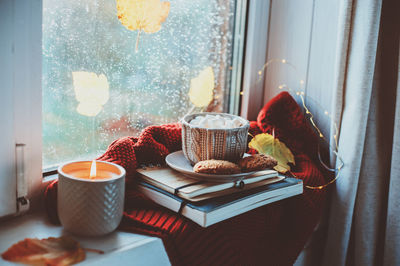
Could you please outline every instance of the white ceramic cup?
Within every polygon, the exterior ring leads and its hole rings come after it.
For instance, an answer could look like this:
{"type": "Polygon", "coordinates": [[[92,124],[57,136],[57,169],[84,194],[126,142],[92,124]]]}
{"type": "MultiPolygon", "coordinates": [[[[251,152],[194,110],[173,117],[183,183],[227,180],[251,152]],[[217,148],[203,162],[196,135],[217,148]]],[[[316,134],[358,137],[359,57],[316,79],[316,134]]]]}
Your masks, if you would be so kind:
{"type": "Polygon", "coordinates": [[[58,213],[61,224],[68,231],[76,235],[95,236],[104,235],[113,231],[117,228],[122,218],[124,201],[125,187],[125,177],[126,173],[124,168],[116,164],[107,162],[96,161],[98,175],[102,179],[88,179],[92,162],[90,161],[78,161],[61,165],[58,169],[58,175],[59,179],[58,186],[58,213]]]}

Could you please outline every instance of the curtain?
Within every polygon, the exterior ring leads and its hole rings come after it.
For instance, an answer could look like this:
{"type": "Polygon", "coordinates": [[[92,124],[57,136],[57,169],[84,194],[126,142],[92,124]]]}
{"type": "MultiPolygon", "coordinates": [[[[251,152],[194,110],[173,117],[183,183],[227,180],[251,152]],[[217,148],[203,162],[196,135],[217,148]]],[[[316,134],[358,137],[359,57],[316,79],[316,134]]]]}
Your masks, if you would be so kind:
{"type": "Polygon", "coordinates": [[[340,122],[339,139],[339,154],[345,165],[339,172],[340,176],[332,193],[328,229],[323,260],[323,265],[400,265],[400,105],[399,60],[399,0],[342,0],[339,20],[338,49],[336,60],[336,70],[333,113],[340,122]]]}

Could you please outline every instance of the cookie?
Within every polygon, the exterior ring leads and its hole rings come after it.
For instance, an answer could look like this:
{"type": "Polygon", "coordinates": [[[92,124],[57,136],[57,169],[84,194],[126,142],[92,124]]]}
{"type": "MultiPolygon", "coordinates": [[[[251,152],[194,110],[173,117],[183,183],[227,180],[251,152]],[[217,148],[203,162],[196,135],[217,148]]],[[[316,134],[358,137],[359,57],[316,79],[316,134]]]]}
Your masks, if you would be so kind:
{"type": "Polygon", "coordinates": [[[241,171],[246,172],[256,171],[263,170],[268,168],[272,168],[277,165],[277,161],[272,157],[268,155],[260,154],[256,154],[252,156],[245,157],[239,160],[238,164],[241,169],[241,171]]]}
{"type": "Polygon", "coordinates": [[[220,160],[204,160],[206,161],[201,161],[195,164],[193,168],[194,172],[198,173],[215,174],[236,174],[241,172],[241,171],[238,165],[234,163],[228,161],[220,160]]]}

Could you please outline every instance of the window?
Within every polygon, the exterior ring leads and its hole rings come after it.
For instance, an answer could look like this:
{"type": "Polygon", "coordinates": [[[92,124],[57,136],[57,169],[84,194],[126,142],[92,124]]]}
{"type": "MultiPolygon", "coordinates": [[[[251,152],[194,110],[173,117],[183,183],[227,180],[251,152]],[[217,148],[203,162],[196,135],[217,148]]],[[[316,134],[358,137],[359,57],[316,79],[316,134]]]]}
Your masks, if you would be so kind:
{"type": "Polygon", "coordinates": [[[123,27],[116,16],[115,0],[77,1],[34,0],[30,1],[0,0],[0,78],[2,134],[0,141],[2,160],[0,167],[0,190],[1,200],[0,217],[24,210],[27,206],[19,206],[16,197],[27,197],[35,205],[48,179],[43,180],[43,169],[64,161],[87,157],[92,158],[102,153],[109,143],[120,136],[138,134],[141,129],[150,124],[158,124],[176,121],[192,108],[188,93],[191,80],[210,67],[214,75],[216,100],[206,109],[233,113],[238,112],[239,92],[241,84],[243,51],[247,1],[223,0],[206,0],[196,1],[170,0],[170,12],[160,31],[150,34],[141,33],[137,54],[135,50],[137,31],[130,31],[123,27]],[[83,77],[90,80],[103,92],[87,98],[78,96],[80,89],[89,87],[81,82],[83,77]],[[91,105],[90,98],[96,98],[96,108],[76,110],[81,102],[91,105]],[[89,111],[97,114],[93,117],[81,114],[89,111]]]}
{"type": "MultiPolygon", "coordinates": [[[[43,0],[43,73],[42,84],[43,106],[43,165],[45,169],[64,161],[83,159],[91,159],[100,155],[112,141],[119,137],[127,135],[138,135],[143,128],[149,125],[176,122],[192,109],[193,105],[190,101],[188,94],[191,82],[203,70],[211,66],[215,79],[214,101],[208,106],[208,111],[228,111],[233,51],[234,27],[236,2],[232,0],[201,0],[197,1],[177,0],[169,0],[170,4],[169,13],[160,30],[152,34],[141,33],[138,40],[138,31],[128,30],[117,17],[117,4],[115,0],[88,0],[80,1],[58,0],[43,0]]],[[[242,63],[236,60],[236,64],[242,63]]]]}

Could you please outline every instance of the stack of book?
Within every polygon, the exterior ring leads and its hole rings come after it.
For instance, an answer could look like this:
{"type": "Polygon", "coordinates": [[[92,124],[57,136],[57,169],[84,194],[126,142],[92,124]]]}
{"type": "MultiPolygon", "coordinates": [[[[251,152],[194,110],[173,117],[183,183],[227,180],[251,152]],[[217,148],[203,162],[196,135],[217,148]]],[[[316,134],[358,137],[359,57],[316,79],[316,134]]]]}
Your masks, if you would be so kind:
{"type": "Polygon", "coordinates": [[[303,185],[302,180],[280,176],[275,170],[266,170],[255,173],[239,181],[224,183],[218,183],[202,181],[173,170],[167,166],[162,167],[154,167],[143,169],[138,169],[140,180],[138,189],[150,199],[159,204],[190,219],[203,227],[207,227],[211,225],[238,215],[267,204],[303,193],[303,185]]]}

